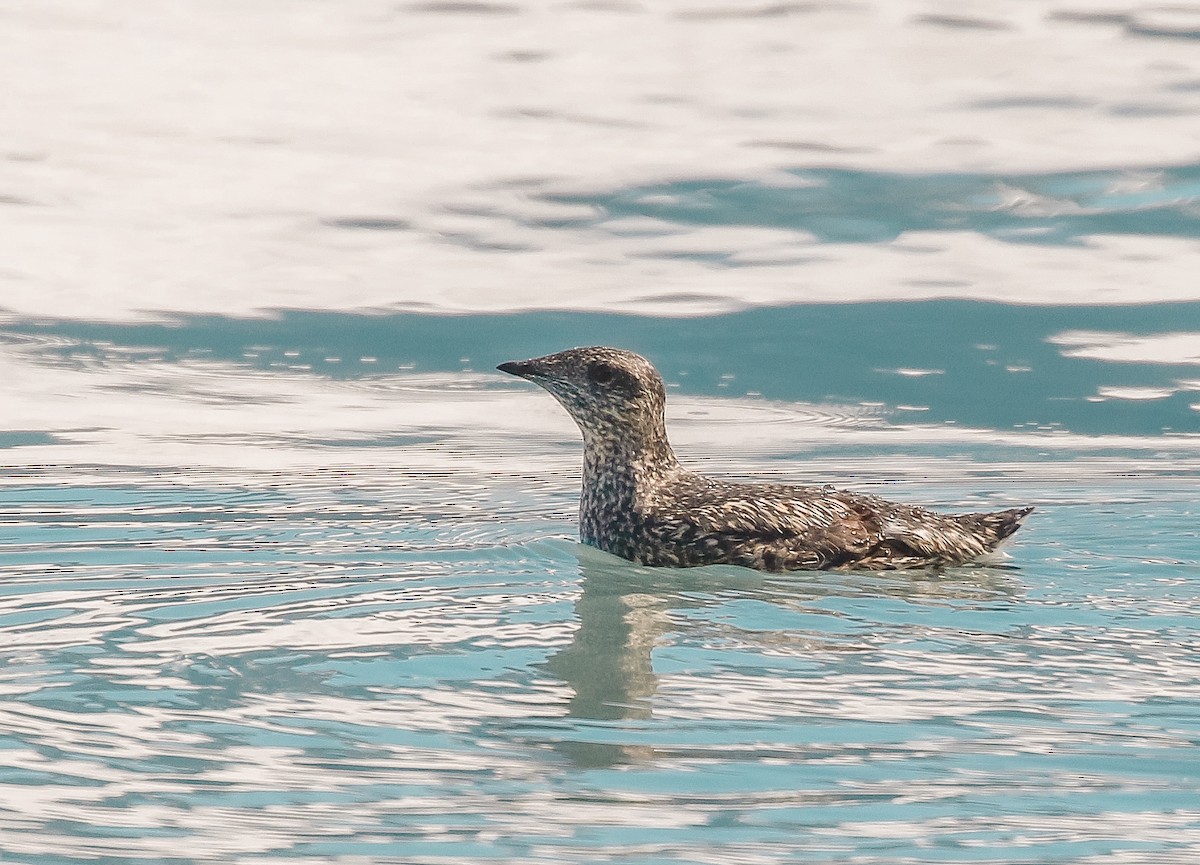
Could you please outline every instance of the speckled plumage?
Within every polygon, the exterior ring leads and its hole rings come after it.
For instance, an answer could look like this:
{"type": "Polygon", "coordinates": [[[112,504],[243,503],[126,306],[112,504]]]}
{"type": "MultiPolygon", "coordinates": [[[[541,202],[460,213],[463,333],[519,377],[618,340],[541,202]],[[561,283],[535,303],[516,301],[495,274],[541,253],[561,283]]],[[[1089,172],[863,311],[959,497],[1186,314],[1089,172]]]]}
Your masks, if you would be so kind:
{"type": "Polygon", "coordinates": [[[664,417],[665,391],[661,377],[649,361],[631,352],[606,347],[575,348],[549,356],[499,365],[499,370],[528,379],[546,389],[567,409],[582,431],[584,450],[580,522],[580,541],[645,565],[683,567],[722,563],[771,571],[838,568],[895,569],[966,563],[995,549],[1033,509],[1028,507],[998,512],[948,515],[835,488],[725,482],[688,470],[679,464],[667,439],[664,417]]]}

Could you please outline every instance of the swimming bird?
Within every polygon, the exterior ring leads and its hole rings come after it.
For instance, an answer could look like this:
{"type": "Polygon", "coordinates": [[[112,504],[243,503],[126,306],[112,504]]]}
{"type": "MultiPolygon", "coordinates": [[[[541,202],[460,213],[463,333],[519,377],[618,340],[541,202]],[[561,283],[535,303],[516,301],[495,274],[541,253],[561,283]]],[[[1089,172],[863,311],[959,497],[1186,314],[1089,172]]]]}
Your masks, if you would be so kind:
{"type": "Polygon", "coordinates": [[[684,567],[723,563],[769,571],[858,568],[880,570],[963,564],[990,552],[1017,530],[1032,506],[995,512],[949,515],[829,486],[735,483],[709,477],[681,466],[672,449],[665,429],[665,388],[660,374],[646,358],[629,351],[599,346],[571,349],[542,357],[500,364],[496,369],[528,380],[548,390],[572,416],[581,431],[584,445],[579,531],[581,542],[644,565],[684,567]]]}

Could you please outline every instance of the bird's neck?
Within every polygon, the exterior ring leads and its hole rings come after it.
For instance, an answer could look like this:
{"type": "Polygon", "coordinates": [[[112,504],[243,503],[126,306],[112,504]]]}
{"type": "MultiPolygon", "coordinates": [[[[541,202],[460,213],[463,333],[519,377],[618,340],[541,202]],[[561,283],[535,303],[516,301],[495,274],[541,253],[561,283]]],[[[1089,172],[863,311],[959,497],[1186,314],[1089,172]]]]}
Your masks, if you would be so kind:
{"type": "Polygon", "coordinates": [[[648,491],[680,468],[663,429],[650,430],[650,435],[603,436],[585,437],[580,518],[582,540],[607,548],[602,541],[606,531],[632,517],[648,491]]]}
{"type": "Polygon", "coordinates": [[[621,477],[636,478],[641,475],[651,480],[679,465],[666,435],[665,428],[661,423],[642,430],[627,430],[620,434],[584,435],[584,478],[621,477]]]}

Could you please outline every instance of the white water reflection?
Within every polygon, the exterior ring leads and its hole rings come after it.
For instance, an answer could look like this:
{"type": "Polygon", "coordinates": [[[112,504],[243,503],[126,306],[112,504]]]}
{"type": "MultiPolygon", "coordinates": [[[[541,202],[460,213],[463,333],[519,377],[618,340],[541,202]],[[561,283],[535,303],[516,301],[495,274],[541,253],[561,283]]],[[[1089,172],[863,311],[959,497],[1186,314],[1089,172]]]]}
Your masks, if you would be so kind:
{"type": "Polygon", "coordinates": [[[1069,331],[1051,337],[1049,341],[1053,344],[1066,347],[1062,354],[1069,357],[1087,358],[1119,363],[1151,363],[1181,365],[1191,365],[1200,364],[1200,332],[1180,332],[1149,334],[1112,333],[1083,331],[1069,331]]]}
{"type": "MultiPolygon", "coordinates": [[[[393,469],[399,477],[416,477],[422,472],[474,472],[493,477],[511,474],[512,461],[536,451],[541,471],[575,475],[580,460],[577,428],[555,403],[538,391],[509,383],[496,373],[406,374],[334,381],[299,370],[257,371],[226,362],[191,360],[174,363],[125,362],[117,358],[78,366],[44,362],[35,351],[0,347],[0,362],[9,372],[0,385],[10,407],[5,426],[46,436],[9,452],[10,467],[56,464],[171,468],[189,465],[236,477],[244,473],[299,472],[290,482],[302,486],[306,473],[336,471],[362,464],[393,469]]],[[[672,437],[683,453],[744,466],[763,456],[826,449],[892,448],[901,434],[906,447],[956,443],[1063,451],[1143,450],[1150,463],[1167,446],[1188,461],[1196,460],[1200,439],[1188,436],[1081,435],[1052,426],[1031,430],[1010,431],[921,422],[915,411],[928,411],[928,406],[819,405],[748,398],[739,399],[673,395],[667,408],[672,437]]],[[[1178,388],[1101,386],[1101,397],[1139,400],[1162,399],[1189,384],[1180,381],[1178,388]]],[[[901,378],[932,378],[937,371],[904,368],[893,371],[901,378]]],[[[481,491],[491,485],[480,476],[472,484],[481,491]]],[[[431,488],[430,503],[446,501],[431,488]]]]}
{"type": "Polygon", "coordinates": [[[1168,398],[1177,392],[1173,389],[1169,389],[1150,387],[1135,387],[1103,386],[1098,389],[1098,397],[1105,398],[1131,400],[1155,400],[1168,398]]]}
{"type": "MultiPolygon", "coordinates": [[[[761,303],[952,296],[1038,303],[1196,299],[1193,237],[1161,234],[1163,210],[1186,218],[1196,185],[1169,168],[1191,165],[1200,73],[1185,11],[1098,2],[1057,2],[1029,9],[989,0],[964,15],[941,15],[920,3],[707,5],[688,2],[537,4],[351,2],[226,4],[217,12],[187,4],[46,2],[17,4],[7,14],[9,80],[0,117],[6,178],[0,191],[0,234],[6,238],[3,305],[20,314],[120,320],[180,311],[246,314],[273,309],[599,309],[697,314],[761,303]],[[599,198],[650,184],[666,185],[658,204],[708,179],[803,192],[792,170],[811,166],[911,178],[954,177],[986,194],[972,203],[934,195],[943,208],[1012,216],[1009,239],[1036,239],[1049,229],[1022,220],[1085,217],[1086,244],[1040,246],[981,236],[967,224],[932,232],[902,221],[891,243],[817,243],[804,231],[718,219],[699,224],[606,222],[599,198]],[[1096,198],[1071,172],[1107,171],[1096,198]],[[1106,221],[1106,214],[1132,215],[1140,231],[1106,221]],[[1039,190],[1041,173],[1063,189],[1039,190]]],[[[792,203],[837,232],[860,232],[912,203],[870,196],[845,211],[792,203]]]]}

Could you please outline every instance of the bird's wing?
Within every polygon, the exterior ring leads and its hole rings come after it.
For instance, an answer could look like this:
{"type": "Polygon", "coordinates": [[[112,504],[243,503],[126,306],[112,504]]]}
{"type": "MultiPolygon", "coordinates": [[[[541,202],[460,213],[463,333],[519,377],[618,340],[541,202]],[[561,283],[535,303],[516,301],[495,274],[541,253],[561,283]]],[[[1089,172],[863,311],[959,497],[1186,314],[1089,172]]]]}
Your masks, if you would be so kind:
{"type": "Polygon", "coordinates": [[[674,483],[670,500],[658,502],[658,517],[693,528],[701,535],[718,536],[727,541],[766,542],[815,552],[822,560],[864,553],[880,539],[880,524],[867,499],[823,488],[713,482],[707,479],[698,479],[692,483],[674,483]]]}

